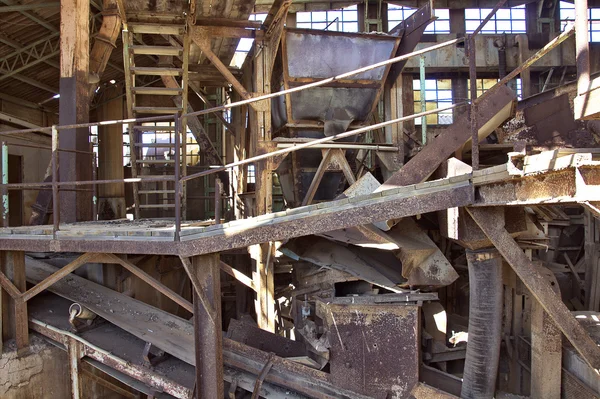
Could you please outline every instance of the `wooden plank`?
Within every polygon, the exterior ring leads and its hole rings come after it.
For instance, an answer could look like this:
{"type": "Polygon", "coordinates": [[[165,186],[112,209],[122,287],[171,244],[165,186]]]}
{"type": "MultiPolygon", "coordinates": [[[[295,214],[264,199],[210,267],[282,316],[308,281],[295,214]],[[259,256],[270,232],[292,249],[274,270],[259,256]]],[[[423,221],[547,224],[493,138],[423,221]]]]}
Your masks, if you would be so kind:
{"type": "Polygon", "coordinates": [[[28,290],[22,295],[22,300],[26,302],[33,297],[65,277],[71,273],[84,264],[89,262],[92,259],[90,259],[93,255],[89,253],[85,253],[76,259],[55,272],[51,275],[28,290]]]}
{"type": "Polygon", "coordinates": [[[196,387],[199,398],[224,398],[223,367],[223,345],[221,311],[221,290],[219,260],[219,254],[209,254],[194,257],[192,261],[193,269],[202,291],[210,304],[208,308],[200,305],[198,291],[194,296],[194,338],[196,373],[196,387]]]}
{"type": "Polygon", "coordinates": [[[98,262],[119,264],[152,287],[185,309],[192,313],[193,313],[193,306],[191,303],[169,288],[155,279],[144,271],[132,263],[113,254],[103,254],[104,259],[98,260],[98,262]]]}
{"type": "Polygon", "coordinates": [[[241,283],[245,285],[255,291],[256,289],[253,280],[241,272],[229,265],[222,261],[220,261],[220,269],[234,278],[241,283]]]}
{"type": "Polygon", "coordinates": [[[600,370],[600,349],[581,325],[573,316],[557,294],[551,289],[551,285],[541,276],[536,267],[527,257],[517,243],[504,227],[504,218],[503,208],[467,208],[468,212],[513,269],[517,275],[561,330],[565,336],[581,355],[584,360],[595,370],[600,370]]]}
{"type": "MultiPolygon", "coordinates": [[[[19,298],[14,300],[13,298],[15,310],[15,336],[17,348],[19,350],[23,349],[29,345],[29,335],[28,322],[27,303],[19,298]]],[[[14,251],[10,254],[12,259],[13,277],[14,286],[21,292],[26,292],[26,277],[24,252],[20,251],[14,251]]]]}
{"type": "Polygon", "coordinates": [[[304,198],[302,202],[302,206],[309,205],[312,201],[327,168],[331,162],[332,150],[328,149],[324,151],[324,155],[314,176],[304,198]]]}

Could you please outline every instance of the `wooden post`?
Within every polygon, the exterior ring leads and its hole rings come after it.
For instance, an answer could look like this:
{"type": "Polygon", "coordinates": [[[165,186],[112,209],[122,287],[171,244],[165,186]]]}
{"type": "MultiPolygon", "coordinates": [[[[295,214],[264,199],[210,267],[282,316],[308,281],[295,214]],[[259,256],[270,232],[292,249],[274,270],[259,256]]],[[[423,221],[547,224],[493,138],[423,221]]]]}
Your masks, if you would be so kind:
{"type": "MultiPolygon", "coordinates": [[[[26,348],[29,344],[28,323],[27,302],[20,300],[14,300],[15,316],[15,337],[18,351],[26,348]]],[[[20,251],[11,251],[10,256],[12,262],[13,278],[13,283],[22,293],[26,291],[26,282],[25,263],[24,252],[20,251]]]]}
{"type": "Polygon", "coordinates": [[[196,281],[195,286],[199,286],[202,292],[194,291],[194,324],[196,371],[196,389],[198,398],[224,398],[223,363],[221,307],[220,264],[219,254],[209,254],[194,257],[192,261],[192,276],[196,281]]]}
{"type": "MultiPolygon", "coordinates": [[[[90,100],[89,79],[89,25],[90,5],[89,1],[81,0],[61,0],[60,31],[60,88],[59,125],[85,123],[89,122],[89,104],[90,100]]],[[[84,191],[61,191],[60,196],[61,221],[68,222],[91,220],[91,193],[84,191]]],[[[60,167],[59,172],[61,181],[91,180],[91,172],[92,158],[90,154],[78,153],[62,153],[60,157],[60,167]]],[[[63,149],[89,151],[89,133],[87,128],[65,130],[61,131],[59,145],[63,149]]]]}
{"type": "MultiPolygon", "coordinates": [[[[99,163],[98,178],[102,180],[119,179],[124,179],[123,154],[123,125],[98,126],[98,151],[99,163]]],[[[110,184],[102,184],[98,186],[99,198],[99,219],[104,220],[125,218],[126,214],[125,193],[124,183],[114,183],[110,184]]],[[[116,86],[107,89],[107,96],[115,98],[97,108],[98,120],[110,120],[123,119],[123,98],[117,95],[122,94],[122,90],[116,86]]],[[[134,147],[132,143],[131,147],[133,152],[134,147]]]]}

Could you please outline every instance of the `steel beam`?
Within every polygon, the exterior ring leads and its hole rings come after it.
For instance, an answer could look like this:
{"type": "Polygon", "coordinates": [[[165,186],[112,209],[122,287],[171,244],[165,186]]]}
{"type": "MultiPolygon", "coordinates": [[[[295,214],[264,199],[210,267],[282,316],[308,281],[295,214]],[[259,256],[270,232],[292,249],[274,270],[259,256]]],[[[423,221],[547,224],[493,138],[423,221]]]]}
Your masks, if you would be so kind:
{"type": "Polygon", "coordinates": [[[17,12],[26,11],[45,8],[60,8],[60,2],[51,2],[49,3],[42,3],[24,4],[18,5],[4,6],[0,7],[0,13],[17,12]]]}

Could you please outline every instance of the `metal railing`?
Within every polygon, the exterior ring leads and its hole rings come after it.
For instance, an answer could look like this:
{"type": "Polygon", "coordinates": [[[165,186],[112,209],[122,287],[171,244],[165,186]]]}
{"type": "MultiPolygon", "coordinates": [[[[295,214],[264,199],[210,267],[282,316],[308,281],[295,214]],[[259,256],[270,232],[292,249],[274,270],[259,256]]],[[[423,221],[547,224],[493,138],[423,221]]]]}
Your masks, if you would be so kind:
{"type": "MultiPolygon", "coordinates": [[[[11,189],[42,189],[46,187],[52,187],[54,221],[53,234],[55,238],[60,226],[60,208],[59,193],[69,186],[84,186],[117,183],[135,183],[171,181],[175,184],[175,229],[174,240],[179,242],[181,229],[181,200],[182,184],[196,178],[213,174],[259,161],[327,143],[339,139],[356,135],[391,125],[466,106],[470,102],[464,102],[430,110],[363,127],[332,136],[295,144],[291,146],[193,174],[182,176],[180,167],[181,155],[179,146],[180,134],[183,130],[182,120],[190,116],[198,116],[222,111],[241,106],[324,85],[374,69],[410,59],[445,47],[455,45],[466,40],[462,38],[457,38],[425,48],[335,76],[292,88],[202,110],[186,114],[180,113],[173,115],[115,120],[58,126],[15,130],[1,132],[0,135],[11,135],[35,132],[50,132],[52,136],[52,182],[32,183],[16,183],[10,184],[3,181],[0,185],[2,192],[11,189]],[[59,131],[69,129],[151,122],[174,121],[176,127],[175,134],[175,172],[173,176],[142,178],[143,177],[106,180],[76,181],[59,181],[58,176],[59,152],[79,152],[75,150],[58,148],[59,131]]],[[[572,27],[553,40],[478,98],[480,100],[511,80],[575,32],[572,27]]],[[[474,169],[479,168],[478,149],[478,133],[476,115],[477,99],[476,84],[471,83],[471,98],[472,164],[474,169]]],[[[469,38],[469,53],[470,79],[476,78],[474,38],[506,0],[501,0],[469,38]]],[[[133,152],[134,143],[130,143],[133,152]]]]}

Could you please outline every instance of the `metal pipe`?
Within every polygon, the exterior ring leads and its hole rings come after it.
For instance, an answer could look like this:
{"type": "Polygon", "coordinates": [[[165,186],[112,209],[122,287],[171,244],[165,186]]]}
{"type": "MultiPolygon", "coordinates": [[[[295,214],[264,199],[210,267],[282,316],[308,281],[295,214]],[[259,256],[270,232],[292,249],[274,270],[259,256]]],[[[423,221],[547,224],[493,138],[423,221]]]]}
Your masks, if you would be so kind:
{"type": "MultiPolygon", "coordinates": [[[[225,110],[252,103],[269,99],[296,92],[302,91],[310,88],[322,86],[339,80],[378,68],[409,59],[413,57],[463,42],[465,38],[457,38],[431,46],[381,62],[367,66],[332,77],[315,82],[299,86],[285,90],[243,100],[233,103],[225,104],[215,107],[181,115],[184,117],[195,116],[207,114],[225,110]]],[[[69,125],[58,126],[57,128],[61,130],[97,126],[105,126],[119,124],[137,123],[159,121],[170,120],[173,116],[160,116],[158,117],[136,118],[69,125]]],[[[33,129],[25,129],[1,132],[3,134],[14,134],[49,131],[50,128],[35,128],[33,129]]]]}
{"type": "Polygon", "coordinates": [[[52,152],[51,156],[52,172],[52,190],[53,212],[53,238],[56,239],[56,234],[59,229],[60,212],[59,207],[59,197],[58,176],[58,159],[59,155],[58,150],[58,130],[54,124],[52,127],[52,152]]]}
{"type": "Polygon", "coordinates": [[[467,250],[466,254],[468,263],[470,295],[468,333],[468,341],[464,367],[462,388],[460,397],[468,399],[490,399],[494,397],[499,361],[502,330],[503,294],[502,271],[502,258],[496,249],[486,249],[479,251],[467,250]]]}
{"type": "MultiPolygon", "coordinates": [[[[396,146],[378,145],[371,145],[367,144],[363,145],[359,144],[342,144],[335,143],[331,144],[325,144],[315,145],[310,148],[317,149],[349,149],[366,150],[370,150],[380,152],[397,152],[400,148],[396,146]]],[[[303,142],[296,142],[294,143],[277,143],[276,148],[289,148],[294,147],[303,142]]]]}
{"type": "Polygon", "coordinates": [[[575,19],[576,41],[576,53],[577,75],[577,89],[578,95],[582,95],[588,91],[590,87],[590,65],[589,42],[589,35],[588,31],[589,27],[588,14],[588,0],[575,0],[575,19]]]}
{"type": "MultiPolygon", "coordinates": [[[[97,184],[94,184],[92,189],[93,195],[92,199],[93,203],[92,202],[93,208],[93,213],[92,218],[94,221],[98,220],[98,188],[97,184]]],[[[97,154],[93,152],[92,180],[97,180],[98,170],[97,154]]]]}
{"type": "Polygon", "coordinates": [[[181,120],[178,114],[175,114],[175,132],[174,136],[175,168],[174,166],[175,171],[173,181],[174,181],[175,209],[175,224],[174,241],[180,241],[181,217],[181,192],[180,181],[181,151],[180,142],[181,134],[186,134],[182,130],[181,120]]]}
{"type": "Polygon", "coordinates": [[[220,224],[221,216],[221,181],[218,177],[215,180],[215,191],[214,195],[215,207],[215,213],[214,211],[215,217],[214,216],[215,221],[215,224],[220,224]]]}
{"type": "MultiPolygon", "coordinates": [[[[1,166],[0,168],[2,184],[8,184],[8,148],[6,142],[1,142],[1,166]]],[[[8,227],[9,217],[9,210],[8,189],[3,185],[2,192],[2,227],[8,227]]]]}
{"type": "Polygon", "coordinates": [[[186,181],[226,170],[238,166],[247,164],[296,151],[338,139],[357,135],[369,131],[379,129],[386,126],[401,122],[418,118],[425,115],[434,114],[442,111],[451,110],[467,104],[466,101],[446,107],[439,108],[423,113],[419,113],[402,117],[392,120],[364,127],[335,135],[309,141],[289,148],[285,148],[235,162],[208,170],[185,176],[181,180],[186,181]]]}
{"type": "MultiPolygon", "coordinates": [[[[426,93],[425,70],[425,58],[423,54],[420,58],[420,92],[421,112],[426,112],[426,93]]],[[[427,116],[423,116],[421,119],[422,139],[422,144],[425,145],[427,140],[427,116]]]]}

